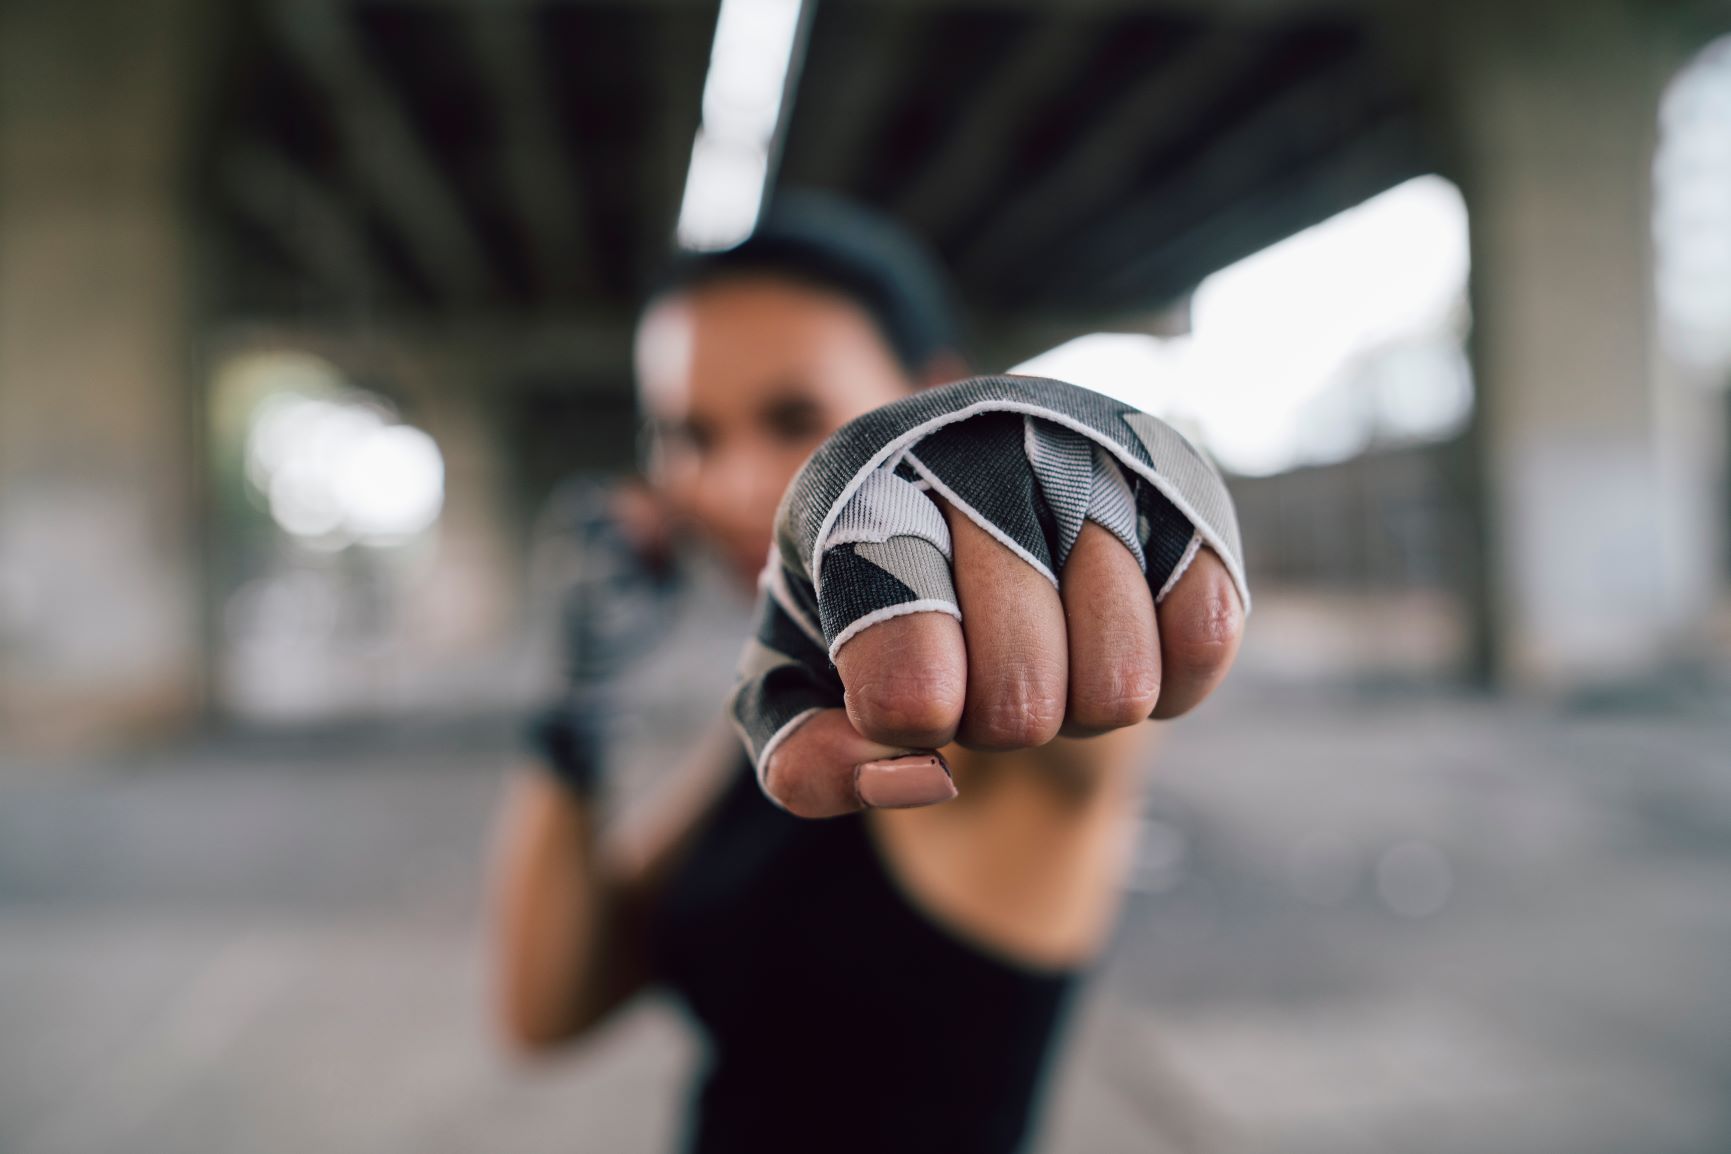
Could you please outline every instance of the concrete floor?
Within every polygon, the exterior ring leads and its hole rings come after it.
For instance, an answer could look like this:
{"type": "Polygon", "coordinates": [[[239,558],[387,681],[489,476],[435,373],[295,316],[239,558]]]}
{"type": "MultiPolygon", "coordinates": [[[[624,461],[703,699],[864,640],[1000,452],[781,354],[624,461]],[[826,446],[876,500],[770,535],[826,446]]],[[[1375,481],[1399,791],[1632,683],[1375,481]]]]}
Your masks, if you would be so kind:
{"type": "MultiPolygon", "coordinates": [[[[1419,696],[1304,696],[1239,688],[1171,731],[1152,784],[1130,902],[1114,951],[1077,1017],[1050,1097],[1040,1150],[1093,1154],[1174,1151],[1701,1154],[1731,1150],[1731,710],[1570,716],[1419,696]]],[[[10,1154],[667,1151],[697,1043],[668,1005],[647,1003],[565,1061],[532,1071],[514,1069],[490,1048],[481,1009],[477,922],[482,845],[509,743],[503,729],[215,745],[97,765],[0,765],[0,1150],[10,1154]]],[[[636,776],[658,752],[639,740],[636,776]]]]}

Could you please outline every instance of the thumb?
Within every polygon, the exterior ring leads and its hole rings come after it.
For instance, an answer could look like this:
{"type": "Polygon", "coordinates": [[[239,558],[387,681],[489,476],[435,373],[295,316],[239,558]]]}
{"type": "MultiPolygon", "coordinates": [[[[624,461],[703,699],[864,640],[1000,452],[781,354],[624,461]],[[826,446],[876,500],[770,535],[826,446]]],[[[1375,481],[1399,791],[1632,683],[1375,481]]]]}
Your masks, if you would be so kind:
{"type": "Polygon", "coordinates": [[[868,808],[906,808],[948,801],[958,793],[943,757],[934,751],[919,751],[873,742],[858,734],[841,708],[818,710],[775,745],[763,770],[763,789],[779,806],[800,817],[813,818],[831,817],[868,808]]]}

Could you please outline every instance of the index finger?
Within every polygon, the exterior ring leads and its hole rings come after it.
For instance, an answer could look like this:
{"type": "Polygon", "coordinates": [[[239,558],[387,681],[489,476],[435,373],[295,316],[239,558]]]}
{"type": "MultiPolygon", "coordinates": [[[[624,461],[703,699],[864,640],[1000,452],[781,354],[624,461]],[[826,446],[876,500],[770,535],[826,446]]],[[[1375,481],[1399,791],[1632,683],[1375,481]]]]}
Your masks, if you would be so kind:
{"type": "Polygon", "coordinates": [[[944,613],[920,612],[893,617],[872,625],[844,643],[833,660],[844,687],[844,703],[849,720],[863,737],[880,743],[918,749],[935,749],[953,740],[962,714],[967,684],[967,654],[961,626],[956,619],[944,613]]]}

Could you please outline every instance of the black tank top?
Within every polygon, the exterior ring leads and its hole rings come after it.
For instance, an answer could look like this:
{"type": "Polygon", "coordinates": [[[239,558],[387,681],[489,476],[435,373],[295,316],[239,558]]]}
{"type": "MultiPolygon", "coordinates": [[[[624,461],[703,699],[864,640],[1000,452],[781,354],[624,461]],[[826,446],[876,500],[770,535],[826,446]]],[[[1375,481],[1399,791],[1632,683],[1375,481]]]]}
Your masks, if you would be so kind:
{"type": "Polygon", "coordinates": [[[649,929],[656,978],[676,992],[709,1036],[708,1064],[694,1096],[686,1140],[692,1154],[779,1154],[784,1151],[1000,1154],[1021,1149],[1037,1106],[1048,1058],[1081,971],[1034,969],[962,939],[915,907],[887,873],[860,815],[811,822],[787,815],[763,797],[749,764],[743,761],[667,888],[649,929]]]}

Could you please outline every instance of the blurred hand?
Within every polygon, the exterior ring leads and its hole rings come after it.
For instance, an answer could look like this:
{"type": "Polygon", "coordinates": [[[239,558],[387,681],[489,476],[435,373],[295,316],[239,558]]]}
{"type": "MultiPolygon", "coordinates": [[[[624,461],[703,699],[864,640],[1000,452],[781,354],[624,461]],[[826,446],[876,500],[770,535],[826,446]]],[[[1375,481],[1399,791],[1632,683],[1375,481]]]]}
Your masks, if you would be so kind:
{"type": "Polygon", "coordinates": [[[677,576],[665,520],[649,492],[637,483],[585,476],[566,480],[550,499],[537,532],[534,583],[557,598],[557,632],[563,659],[563,680],[556,694],[528,719],[525,737],[541,765],[573,795],[589,796],[599,785],[614,706],[607,691],[612,679],[651,649],[664,632],[677,576]]]}
{"type": "Polygon", "coordinates": [[[662,633],[677,575],[667,518],[648,489],[639,483],[581,476],[565,482],[550,502],[544,534],[548,539],[540,582],[557,591],[567,690],[580,693],[597,688],[651,648],[662,633]]]}

